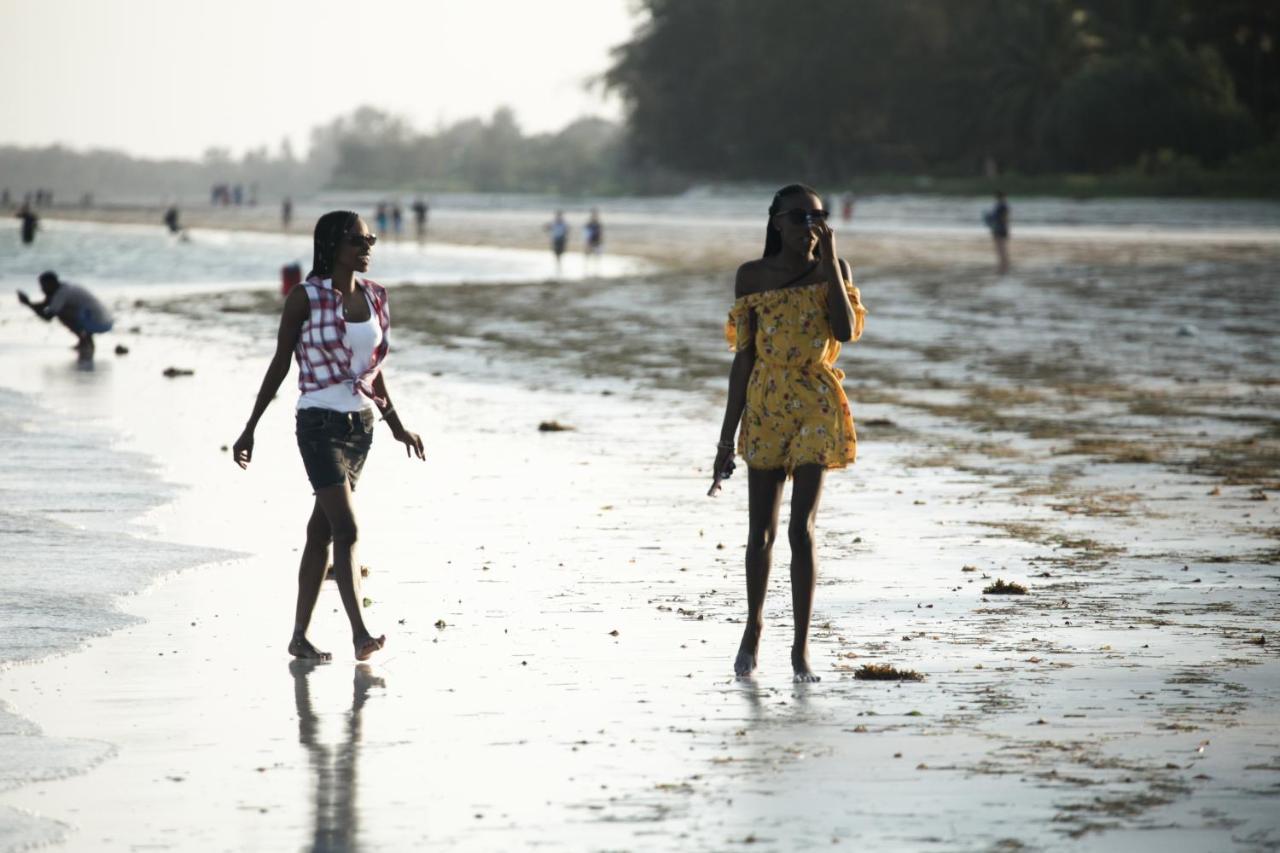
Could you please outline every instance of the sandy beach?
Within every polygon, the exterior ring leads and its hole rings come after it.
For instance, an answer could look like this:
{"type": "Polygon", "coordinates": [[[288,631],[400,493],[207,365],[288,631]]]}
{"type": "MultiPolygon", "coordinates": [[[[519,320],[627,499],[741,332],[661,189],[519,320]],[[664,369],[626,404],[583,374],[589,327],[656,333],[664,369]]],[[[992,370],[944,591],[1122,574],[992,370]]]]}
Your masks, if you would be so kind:
{"type": "MultiPolygon", "coordinates": [[[[37,323],[10,298],[0,302],[0,348],[26,462],[5,472],[5,494],[31,493],[43,461],[82,437],[85,459],[47,473],[50,499],[19,505],[23,546],[34,560],[55,544],[155,571],[101,592],[119,611],[54,658],[32,653],[1,668],[0,850],[518,849],[629,850],[1280,850],[1280,618],[1280,450],[1275,237],[1014,240],[1015,274],[997,279],[981,237],[857,233],[842,244],[871,312],[865,339],[841,357],[861,443],[856,467],[830,475],[818,521],[820,568],[811,656],[822,683],[793,686],[787,657],[791,618],[785,541],[776,550],[760,676],[735,682],[730,671],[745,606],[741,563],[746,517],[745,476],[705,498],[729,359],[720,334],[735,264],[759,252],[755,231],[639,222],[610,229],[610,250],[639,260],[611,278],[433,283],[388,279],[397,334],[388,373],[398,407],[427,443],[428,463],[409,463],[380,431],[357,495],[370,622],[389,643],[367,666],[351,662],[336,589],[323,592],[312,636],[336,661],[312,667],[287,658],[296,561],[311,497],[291,436],[292,376],[260,427],[254,466],[242,473],[228,456],[270,353],[280,298],[268,287],[187,285],[111,291],[118,333],[102,337],[95,371],[77,370],[65,331],[37,323]],[[138,481],[78,514],[70,496],[141,473],[138,481]],[[919,683],[855,680],[864,663],[919,671],[919,683]],[[1026,585],[1027,596],[984,595],[997,579],[1026,585]],[[539,433],[548,419],[573,429],[539,433]]],[[[433,218],[440,242],[540,249],[541,234],[516,213],[433,218]]],[[[235,222],[189,219],[193,228],[273,229],[267,213],[235,222]]],[[[142,223],[143,213],[89,211],[84,218],[142,223]]]]}

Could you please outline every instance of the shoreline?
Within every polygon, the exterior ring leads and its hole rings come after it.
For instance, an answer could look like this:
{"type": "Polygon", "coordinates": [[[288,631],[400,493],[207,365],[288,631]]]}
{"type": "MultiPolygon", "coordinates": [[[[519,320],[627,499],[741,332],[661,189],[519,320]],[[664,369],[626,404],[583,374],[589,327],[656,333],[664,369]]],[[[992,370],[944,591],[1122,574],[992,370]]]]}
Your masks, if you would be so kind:
{"type": "MultiPolygon", "coordinates": [[[[724,357],[711,358],[722,284],[704,273],[667,272],[624,283],[524,284],[487,292],[466,285],[396,290],[399,315],[415,330],[392,366],[398,400],[422,400],[414,427],[443,443],[424,480],[376,447],[361,495],[375,615],[392,606],[389,652],[366,673],[342,663],[295,675],[260,633],[289,608],[293,541],[263,495],[301,519],[305,503],[281,405],[269,410],[250,480],[216,451],[217,424],[202,424],[190,447],[151,430],[193,488],[147,518],[179,539],[210,536],[211,505],[232,513],[212,530],[249,532],[255,557],[171,578],[126,602],[149,618],[72,656],[30,666],[21,704],[55,736],[81,738],[88,723],[118,746],[116,757],[83,776],[4,793],[0,801],[78,821],[77,837],[106,849],[128,848],[141,834],[160,845],[216,849],[233,826],[243,846],[284,847],[342,826],[353,844],[489,846],[535,837],[573,846],[681,845],[715,850],[753,838],[767,850],[858,838],[886,849],[962,849],[1003,844],[1227,842],[1232,831],[1186,814],[1185,804],[1209,802],[1267,842],[1274,830],[1265,795],[1274,725],[1265,710],[1280,694],[1274,648],[1248,642],[1276,628],[1261,606],[1275,586],[1253,550],[1267,547],[1268,504],[1251,500],[1257,481],[1231,485],[1214,473],[1161,467],[1131,445],[1102,446],[1085,431],[1026,437],[1063,412],[1118,425],[1135,414],[1107,379],[1084,395],[1070,373],[1039,372],[1045,390],[969,382],[946,362],[994,358],[946,338],[956,319],[1024,294],[1022,282],[948,281],[948,300],[921,314],[938,282],[929,272],[863,284],[878,329],[844,361],[864,446],[858,466],[832,475],[819,524],[822,560],[813,645],[824,683],[808,691],[787,682],[785,548],[777,555],[761,678],[745,687],[728,678],[741,608],[736,547],[745,515],[745,482],[734,479],[718,502],[703,500],[704,435],[724,357]],[[926,684],[900,687],[855,681],[851,670],[868,661],[923,670],[926,684]],[[1029,583],[1029,598],[981,601],[974,588],[988,574],[1029,583]],[[139,794],[153,807],[141,827],[125,823],[139,794]],[[911,334],[952,354],[896,349],[911,334]],[[537,435],[543,417],[576,425],[572,433],[537,435]],[[1021,803],[1015,820],[982,805],[1014,797],[1021,803]],[[132,696],[165,697],[164,707],[139,710],[132,696]],[[581,351],[574,358],[550,345],[569,336],[581,351]],[[476,325],[484,310],[502,317],[500,328],[476,325]],[[547,482],[570,509],[547,505],[547,482]],[[442,779],[406,767],[448,767],[442,779]],[[928,817],[906,826],[895,809],[928,817]],[[694,525],[670,525],[672,507],[694,525]]],[[[154,406],[187,423],[214,399],[228,401],[265,359],[269,297],[240,294],[248,312],[152,313],[117,374],[125,400],[165,389],[154,406]],[[189,346],[201,385],[160,385],[164,347],[189,346]]],[[[1216,388],[1209,363],[1156,384],[1198,388],[1191,408],[1241,416],[1271,399],[1263,366],[1216,388]]],[[[1140,402],[1164,419],[1188,416],[1154,391],[1140,402]]],[[[1102,274],[1089,300],[1101,317],[1116,309],[1102,274]]],[[[1063,307],[1037,288],[1036,314],[1056,318],[1063,307]]],[[[340,626],[323,601],[317,615],[330,640],[340,626]]]]}
{"type": "MultiPolygon", "coordinates": [[[[1256,258],[1280,253],[1280,229],[1261,227],[1222,230],[1096,227],[1046,230],[1034,225],[1016,227],[1011,246],[1016,270],[1040,270],[1062,264],[1106,263],[1136,267],[1156,263],[1182,263],[1208,259],[1256,258]]],[[[607,222],[606,254],[640,258],[658,271],[701,272],[716,269],[729,276],[743,259],[759,255],[758,229],[735,220],[638,217],[620,213],[617,221],[607,222]]],[[[880,272],[928,269],[973,271],[992,268],[992,241],[981,228],[928,227],[898,232],[855,222],[852,227],[842,224],[841,251],[857,270],[880,272]]],[[[549,247],[541,226],[543,218],[533,211],[444,210],[432,212],[426,244],[481,248],[490,247],[547,252],[549,247]]],[[[263,206],[239,209],[193,208],[183,213],[184,229],[204,228],[306,237],[310,230],[303,221],[284,231],[273,207],[263,206]]],[[[121,205],[86,209],[58,207],[54,219],[160,227],[163,206],[121,205]]],[[[565,256],[576,259],[582,252],[575,241],[565,256]]],[[[414,245],[414,237],[406,236],[392,244],[414,245]]]]}

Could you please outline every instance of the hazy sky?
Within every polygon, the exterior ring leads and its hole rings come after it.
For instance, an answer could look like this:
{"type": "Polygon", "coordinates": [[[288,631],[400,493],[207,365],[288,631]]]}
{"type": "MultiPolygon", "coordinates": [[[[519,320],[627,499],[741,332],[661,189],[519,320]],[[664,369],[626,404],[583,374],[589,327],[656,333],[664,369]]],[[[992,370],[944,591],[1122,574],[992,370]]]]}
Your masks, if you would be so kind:
{"type": "Polygon", "coordinates": [[[365,103],[402,114],[423,131],[460,118],[490,115],[498,105],[511,105],[525,131],[555,130],[584,113],[618,118],[618,103],[583,89],[583,80],[608,68],[610,48],[628,39],[636,22],[627,0],[374,0],[365,3],[324,0],[0,0],[0,144],[119,148],[138,155],[198,157],[210,146],[230,147],[235,154],[266,143],[274,152],[287,135],[298,154],[306,153],[309,128],[365,103]]]}

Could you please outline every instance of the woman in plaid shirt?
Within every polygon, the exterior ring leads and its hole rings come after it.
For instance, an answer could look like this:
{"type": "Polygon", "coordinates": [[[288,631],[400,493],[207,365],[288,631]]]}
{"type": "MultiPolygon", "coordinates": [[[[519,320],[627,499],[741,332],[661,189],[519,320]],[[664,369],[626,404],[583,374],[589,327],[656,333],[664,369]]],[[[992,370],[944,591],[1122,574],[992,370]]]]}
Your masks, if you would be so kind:
{"type": "Polygon", "coordinates": [[[393,406],[381,368],[388,350],[389,315],[385,288],[356,275],[368,271],[371,251],[377,239],[354,211],[335,211],[320,217],[315,228],[313,268],[304,283],[290,291],[284,305],[275,354],[267,370],[249,420],[234,446],[233,459],[244,469],[252,459],[255,427],[288,373],[291,354],[298,362],[300,395],[297,410],[297,441],[315,496],[300,564],[294,631],[288,649],[296,658],[331,659],[331,655],[316,648],[305,635],[327,570],[330,543],[333,547],[332,569],[352,628],[355,657],[364,661],[385,645],[385,635],[374,637],[365,625],[354,550],[358,532],[351,497],[371,444],[376,406],[409,456],[424,459],[423,440],[403,426],[393,406]]]}

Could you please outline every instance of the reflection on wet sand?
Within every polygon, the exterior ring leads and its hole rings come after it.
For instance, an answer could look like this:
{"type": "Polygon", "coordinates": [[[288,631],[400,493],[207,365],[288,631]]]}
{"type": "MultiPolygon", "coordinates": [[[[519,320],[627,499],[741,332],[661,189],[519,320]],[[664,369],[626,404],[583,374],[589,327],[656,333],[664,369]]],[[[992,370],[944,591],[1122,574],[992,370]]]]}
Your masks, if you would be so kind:
{"type": "Polygon", "coordinates": [[[355,665],[352,703],[340,744],[323,743],[319,735],[320,718],[312,704],[309,677],[321,663],[313,660],[294,659],[288,666],[293,677],[300,741],[307,751],[314,778],[314,805],[310,851],[352,851],[360,849],[356,806],[357,790],[357,748],[360,743],[362,731],[361,713],[371,687],[386,688],[384,679],[375,675],[368,664],[355,665]]]}

